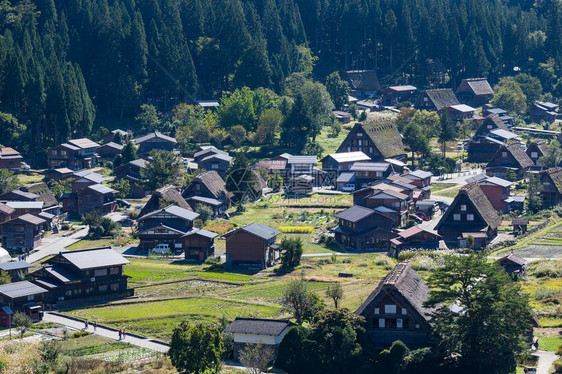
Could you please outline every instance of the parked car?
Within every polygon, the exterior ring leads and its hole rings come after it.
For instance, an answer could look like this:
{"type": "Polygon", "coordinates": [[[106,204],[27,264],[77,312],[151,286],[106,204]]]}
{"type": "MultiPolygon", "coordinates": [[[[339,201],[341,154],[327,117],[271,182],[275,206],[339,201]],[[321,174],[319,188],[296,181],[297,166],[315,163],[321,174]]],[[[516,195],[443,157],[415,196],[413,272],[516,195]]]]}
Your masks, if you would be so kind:
{"type": "Polygon", "coordinates": [[[419,217],[413,214],[410,214],[409,217],[409,219],[414,220],[416,224],[420,224],[423,223],[423,219],[422,219],[419,217]]]}
{"type": "Polygon", "coordinates": [[[31,169],[30,165],[26,164],[28,163],[22,162],[20,168],[22,171],[26,171],[31,169]]]}
{"type": "Polygon", "coordinates": [[[438,201],[437,203],[440,209],[447,209],[450,205],[447,203],[443,201],[438,201]]]}
{"type": "Polygon", "coordinates": [[[152,249],[153,252],[158,253],[166,253],[170,252],[170,248],[169,244],[166,244],[163,243],[159,244],[152,249]]]}
{"type": "Polygon", "coordinates": [[[355,190],[355,185],[353,184],[347,184],[343,186],[342,189],[343,192],[354,192],[355,190]]]}
{"type": "Polygon", "coordinates": [[[116,201],[117,205],[124,208],[128,208],[131,207],[131,203],[128,202],[128,201],[120,199],[117,199],[116,201]]]}
{"type": "Polygon", "coordinates": [[[133,220],[129,218],[122,219],[124,220],[119,221],[120,224],[125,227],[129,227],[133,226],[134,221],[133,220]]]}
{"type": "Polygon", "coordinates": [[[427,221],[431,220],[431,217],[424,213],[420,212],[419,212],[414,215],[425,221],[427,221]]]}

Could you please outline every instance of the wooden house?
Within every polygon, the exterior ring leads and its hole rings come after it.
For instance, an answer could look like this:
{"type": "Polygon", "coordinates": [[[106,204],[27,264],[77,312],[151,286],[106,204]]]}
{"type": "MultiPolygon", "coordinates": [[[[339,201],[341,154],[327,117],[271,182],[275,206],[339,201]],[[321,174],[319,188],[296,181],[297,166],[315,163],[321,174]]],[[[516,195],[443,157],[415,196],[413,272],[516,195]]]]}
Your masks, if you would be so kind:
{"type": "Polygon", "coordinates": [[[472,107],[465,104],[459,104],[457,105],[453,105],[446,108],[447,113],[451,121],[456,122],[462,121],[465,119],[471,119],[475,115],[476,109],[472,107]]]}
{"type": "Polygon", "coordinates": [[[4,263],[0,263],[0,270],[8,273],[11,278],[12,282],[24,280],[28,273],[29,269],[33,268],[33,265],[25,261],[12,261],[4,263]]]}
{"type": "Polygon", "coordinates": [[[375,70],[353,70],[351,71],[347,71],[345,75],[350,86],[351,90],[351,95],[358,98],[363,98],[375,93],[377,91],[381,89],[381,87],[375,70]]]}
{"type": "Polygon", "coordinates": [[[194,220],[199,217],[199,214],[189,210],[173,205],[143,215],[138,219],[139,229],[138,236],[140,240],[139,248],[146,251],[151,250],[159,244],[168,244],[171,251],[184,249],[182,237],[192,229],[194,220]]]}
{"type": "Polygon", "coordinates": [[[237,317],[223,332],[232,334],[234,342],[233,351],[234,360],[239,361],[241,353],[248,344],[264,345],[270,347],[274,353],[272,360],[276,357],[278,347],[286,333],[295,324],[287,320],[260,319],[256,318],[245,318],[237,317]]]}
{"type": "Polygon", "coordinates": [[[362,152],[371,158],[372,161],[382,161],[389,158],[400,159],[404,159],[406,155],[401,136],[396,127],[392,121],[379,119],[380,120],[371,120],[355,124],[345,139],[339,147],[336,153],[351,152],[362,152]]]}
{"type": "Polygon", "coordinates": [[[476,182],[472,182],[462,187],[452,203],[443,215],[436,226],[436,230],[443,238],[449,246],[462,248],[466,247],[466,239],[471,235],[474,239],[473,249],[483,248],[497,233],[497,228],[501,223],[501,219],[498,215],[490,202],[476,182]]]}
{"type": "Polygon", "coordinates": [[[544,208],[555,206],[562,203],[562,167],[554,167],[540,172],[539,176],[542,187],[540,194],[542,199],[543,207],[544,208]]]}
{"type": "Polygon", "coordinates": [[[442,238],[438,233],[423,228],[417,225],[415,225],[405,230],[398,232],[397,237],[390,240],[391,247],[390,254],[393,257],[397,257],[402,250],[415,249],[439,249],[442,238]]]}
{"type": "Polygon", "coordinates": [[[468,158],[471,162],[488,162],[505,142],[512,140],[521,141],[521,138],[508,130],[504,123],[496,113],[486,116],[483,122],[478,128],[467,146],[468,158]]]}
{"type": "Polygon", "coordinates": [[[170,185],[161,188],[153,192],[152,196],[142,209],[139,214],[139,218],[149,213],[160,209],[169,205],[176,205],[180,207],[188,210],[192,210],[189,204],[185,200],[182,196],[176,186],[170,185]]]}
{"type": "Polygon", "coordinates": [[[25,214],[31,214],[37,216],[43,211],[44,202],[40,201],[6,201],[5,204],[9,207],[14,209],[15,211],[11,214],[11,218],[19,217],[25,214]]]}
{"type": "Polygon", "coordinates": [[[15,217],[16,210],[13,208],[3,203],[0,203],[0,233],[1,231],[1,224],[10,220],[15,217]]]}
{"type": "Polygon", "coordinates": [[[360,151],[354,152],[348,152],[336,153],[330,154],[324,157],[321,161],[323,170],[334,175],[337,178],[341,173],[349,171],[352,165],[357,162],[370,162],[371,158],[364,153],[360,151]]]}
{"type": "Polygon", "coordinates": [[[483,106],[482,111],[483,116],[488,116],[493,114],[498,115],[499,119],[506,125],[504,126],[510,127],[514,126],[514,121],[513,117],[509,116],[508,112],[506,110],[499,108],[494,108],[491,104],[487,104],[483,106]]]}
{"type": "Polygon", "coordinates": [[[117,180],[123,179],[128,180],[131,188],[129,195],[130,197],[141,198],[146,196],[150,191],[146,191],[143,185],[143,178],[140,171],[146,167],[147,161],[143,159],[138,159],[116,167],[114,171],[117,180]]]}
{"type": "Polygon", "coordinates": [[[512,182],[496,177],[491,177],[481,174],[474,177],[469,178],[465,181],[468,183],[474,182],[478,183],[482,191],[486,196],[494,208],[496,210],[507,214],[510,210],[506,200],[511,196],[511,188],[512,182]]]}
{"type": "Polygon", "coordinates": [[[212,208],[213,212],[213,218],[222,215],[231,205],[231,198],[232,194],[228,192],[224,181],[216,171],[207,171],[195,176],[189,186],[183,191],[182,196],[193,209],[198,204],[203,204],[212,208]]]}
{"type": "Polygon", "coordinates": [[[48,290],[49,294],[48,299],[50,303],[73,299],[79,299],[114,296],[132,296],[133,290],[127,288],[127,277],[123,272],[123,266],[129,263],[129,261],[109,247],[97,248],[62,252],[47,260],[42,268],[32,274],[34,283],[48,290]]]}
{"type": "Polygon", "coordinates": [[[448,107],[460,104],[457,98],[454,93],[451,89],[432,89],[430,90],[423,90],[417,100],[415,104],[416,109],[422,110],[435,111],[440,112],[448,107]]]}
{"type": "Polygon", "coordinates": [[[123,130],[121,129],[117,129],[111,131],[105,135],[103,139],[103,143],[105,144],[116,141],[116,136],[119,136],[121,139],[121,145],[126,144],[129,139],[130,141],[131,135],[131,133],[123,130]]]}
{"type": "Polygon", "coordinates": [[[74,174],[73,170],[69,169],[70,168],[62,167],[64,168],[59,168],[47,170],[45,174],[46,174],[46,179],[49,180],[53,180],[58,181],[66,179],[72,177],[74,174]]]}
{"type": "Polygon", "coordinates": [[[40,197],[39,196],[33,193],[28,192],[20,190],[13,190],[0,195],[0,201],[36,201],[40,197]]]}
{"type": "Polygon", "coordinates": [[[208,170],[215,171],[222,177],[224,177],[228,169],[233,158],[230,155],[222,153],[212,153],[202,158],[197,163],[199,169],[203,169],[208,170]]]}
{"type": "Polygon", "coordinates": [[[525,152],[520,143],[516,141],[501,146],[490,160],[486,166],[486,175],[491,176],[495,176],[503,179],[507,178],[508,170],[512,170],[516,174],[517,178],[522,178],[525,174],[534,164],[533,162],[525,152]]]}
{"type": "Polygon", "coordinates": [[[513,229],[513,233],[516,234],[523,234],[527,232],[527,228],[529,224],[529,220],[527,219],[520,218],[516,218],[511,221],[511,225],[513,229]]]}
{"type": "Polygon", "coordinates": [[[494,92],[486,78],[471,78],[469,79],[463,79],[458,87],[456,91],[456,96],[461,103],[475,107],[479,107],[485,105],[492,99],[494,92]]]}
{"type": "Polygon", "coordinates": [[[228,268],[239,268],[262,269],[274,265],[279,259],[279,247],[275,244],[276,238],[280,233],[279,231],[266,225],[259,223],[253,223],[232,231],[224,235],[226,242],[226,264],[228,268]]]}
{"type": "Polygon", "coordinates": [[[26,280],[17,282],[0,285],[0,305],[4,309],[0,315],[0,324],[4,326],[11,326],[13,312],[21,312],[29,316],[34,323],[42,319],[42,304],[48,293],[48,290],[26,280]]]}
{"type": "Polygon", "coordinates": [[[6,169],[21,170],[21,164],[23,157],[19,152],[14,149],[10,147],[0,147],[0,169],[6,169]]]}
{"type": "Polygon", "coordinates": [[[112,142],[111,142],[101,145],[97,150],[97,152],[101,161],[113,161],[116,157],[117,155],[121,154],[122,148],[123,150],[123,145],[112,142]]]}
{"type": "Polygon", "coordinates": [[[558,105],[553,103],[547,102],[537,102],[529,109],[529,113],[532,121],[539,123],[545,121],[543,122],[553,123],[557,119],[558,115],[557,111],[558,105]]]}
{"type": "Polygon", "coordinates": [[[394,106],[400,103],[407,102],[414,103],[417,97],[418,91],[416,87],[411,85],[405,85],[401,86],[393,86],[383,89],[382,104],[385,106],[394,106]]]}
{"type": "Polygon", "coordinates": [[[58,168],[68,168],[74,170],[95,167],[97,164],[98,156],[96,152],[100,145],[86,138],[82,138],[78,139],[71,139],[64,143],[48,149],[48,161],[49,167],[53,169],[58,168]]]}
{"type": "Polygon", "coordinates": [[[185,259],[188,260],[204,261],[209,257],[213,257],[215,254],[214,240],[219,234],[206,230],[197,228],[193,228],[181,237],[182,243],[185,255],[185,259]]]}
{"type": "Polygon", "coordinates": [[[41,241],[44,225],[48,222],[44,219],[28,213],[14,218],[9,221],[3,223],[1,228],[2,234],[2,246],[9,249],[26,251],[31,250],[41,245],[41,241]]]}
{"type": "Polygon", "coordinates": [[[378,181],[388,177],[393,171],[392,165],[390,163],[382,162],[355,162],[348,170],[355,173],[355,181],[357,185],[363,186],[368,184],[372,182],[378,181]]]}
{"type": "Polygon", "coordinates": [[[428,298],[430,290],[421,277],[406,263],[399,263],[394,268],[378,285],[363,304],[354,313],[365,318],[368,335],[375,346],[387,347],[398,339],[409,346],[425,346],[431,343],[431,331],[430,316],[433,310],[425,307],[424,303],[428,298]]]}
{"type": "Polygon", "coordinates": [[[409,180],[411,184],[416,186],[421,189],[431,186],[431,177],[434,175],[430,172],[421,170],[413,170],[415,171],[410,171],[400,176],[409,180]]]}
{"type": "Polygon", "coordinates": [[[374,192],[365,199],[366,207],[376,210],[381,207],[387,208],[384,214],[392,219],[395,226],[402,226],[406,223],[409,205],[409,196],[400,192],[391,186],[387,186],[382,190],[374,190],[374,192]]]}
{"type": "Polygon", "coordinates": [[[538,140],[528,144],[526,151],[527,154],[536,166],[541,166],[540,159],[542,157],[546,155],[547,151],[547,146],[545,141],[543,140],[538,140]]]}
{"type": "Polygon", "coordinates": [[[335,110],[333,113],[335,117],[340,123],[345,124],[351,122],[351,114],[343,111],[335,110]]]}
{"type": "Polygon", "coordinates": [[[333,230],[335,234],[335,240],[342,245],[357,250],[389,250],[389,241],[397,235],[391,231],[394,220],[372,209],[356,205],[347,209],[336,214],[338,221],[338,226],[333,230]]]}
{"type": "Polygon", "coordinates": [[[134,139],[134,143],[138,146],[137,153],[140,155],[148,154],[154,149],[158,149],[168,151],[173,151],[177,143],[176,139],[172,137],[162,134],[156,130],[155,132],[142,136],[138,138],[134,139]]]}
{"type": "Polygon", "coordinates": [[[98,214],[103,215],[114,212],[116,208],[116,197],[118,191],[101,184],[93,184],[76,192],[77,212],[79,215],[83,215],[95,210],[98,214]]]}
{"type": "Polygon", "coordinates": [[[498,264],[503,267],[507,274],[515,278],[517,278],[525,273],[528,269],[526,264],[526,260],[519,256],[515,254],[511,253],[511,254],[505,256],[497,260],[498,264]]]}

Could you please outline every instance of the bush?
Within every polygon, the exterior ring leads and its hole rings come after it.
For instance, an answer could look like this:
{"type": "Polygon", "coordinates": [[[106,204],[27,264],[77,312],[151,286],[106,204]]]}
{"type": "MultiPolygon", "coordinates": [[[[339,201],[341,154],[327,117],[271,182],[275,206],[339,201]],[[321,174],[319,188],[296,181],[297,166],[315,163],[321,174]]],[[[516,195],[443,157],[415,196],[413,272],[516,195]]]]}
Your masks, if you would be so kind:
{"type": "Polygon", "coordinates": [[[127,217],[131,219],[136,220],[138,217],[140,213],[140,211],[136,210],[129,210],[127,213],[127,217]]]}
{"type": "Polygon", "coordinates": [[[562,261],[537,261],[530,265],[531,270],[531,274],[539,278],[546,277],[554,278],[558,278],[562,277],[562,261]]]}
{"type": "Polygon", "coordinates": [[[540,300],[542,300],[550,298],[556,295],[559,291],[542,287],[538,289],[537,289],[534,294],[535,299],[540,300]]]}
{"type": "Polygon", "coordinates": [[[207,265],[219,265],[221,262],[221,258],[219,257],[209,257],[203,262],[207,265]]]}
{"type": "Polygon", "coordinates": [[[90,335],[90,333],[86,331],[79,331],[74,333],[69,337],[72,338],[79,338],[81,337],[90,335]]]}

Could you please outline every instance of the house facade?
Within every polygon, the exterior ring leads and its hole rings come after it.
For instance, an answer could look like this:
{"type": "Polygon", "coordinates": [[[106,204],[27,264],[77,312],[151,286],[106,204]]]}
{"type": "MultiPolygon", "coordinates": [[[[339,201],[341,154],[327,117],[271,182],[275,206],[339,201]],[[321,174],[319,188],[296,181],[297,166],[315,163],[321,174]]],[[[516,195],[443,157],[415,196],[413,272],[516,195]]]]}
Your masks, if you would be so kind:
{"type": "Polygon", "coordinates": [[[402,86],[393,86],[383,89],[382,104],[385,106],[394,106],[400,103],[407,102],[414,103],[417,97],[418,91],[416,87],[411,85],[406,85],[402,86]]]}
{"type": "Polygon", "coordinates": [[[400,340],[409,346],[424,346],[431,343],[431,334],[430,315],[432,310],[423,306],[429,295],[429,288],[416,272],[406,263],[399,263],[394,268],[379,284],[366,300],[354,313],[365,318],[367,331],[374,345],[387,347],[395,341],[400,340]]]}
{"type": "Polygon", "coordinates": [[[2,234],[2,246],[7,249],[14,250],[29,251],[41,245],[41,240],[43,233],[43,227],[47,221],[37,216],[30,214],[24,214],[9,221],[2,224],[1,230],[2,234]]]}
{"type": "Polygon", "coordinates": [[[63,168],[68,168],[74,170],[95,167],[97,164],[98,156],[96,152],[100,145],[86,138],[81,138],[79,139],[71,139],[64,143],[48,149],[48,164],[50,169],[63,168]]]}
{"type": "Polygon", "coordinates": [[[277,237],[280,233],[279,231],[266,225],[259,223],[252,223],[228,233],[224,235],[226,242],[226,263],[228,268],[239,268],[262,269],[274,265],[279,259],[279,249],[275,242],[277,237]]]}
{"type": "Polygon", "coordinates": [[[335,240],[342,245],[357,250],[388,250],[391,239],[397,236],[392,232],[393,220],[390,218],[372,209],[356,205],[336,214],[338,221],[338,226],[333,230],[335,235],[335,240]]]}
{"type": "Polygon", "coordinates": [[[528,144],[526,151],[526,152],[529,157],[533,162],[535,166],[541,166],[540,159],[541,157],[545,156],[547,152],[547,148],[546,143],[544,140],[538,140],[528,144]]]}
{"type": "Polygon", "coordinates": [[[122,148],[123,150],[123,145],[112,142],[111,142],[101,145],[97,150],[97,152],[100,158],[100,160],[105,161],[113,161],[116,157],[117,155],[121,154],[122,148]]]}
{"type": "Polygon", "coordinates": [[[398,236],[390,241],[391,247],[389,255],[396,258],[402,250],[415,249],[439,249],[442,238],[438,233],[429,230],[416,225],[398,233],[398,236]]]}
{"type": "Polygon", "coordinates": [[[511,195],[511,188],[512,182],[496,177],[489,177],[483,174],[467,179],[467,183],[475,182],[478,183],[482,191],[486,196],[494,208],[496,210],[505,213],[510,211],[507,200],[511,195]]]}
{"type": "Polygon", "coordinates": [[[0,147],[0,169],[12,169],[17,170],[21,169],[21,164],[23,157],[19,152],[14,149],[10,147],[0,147]]]}
{"type": "Polygon", "coordinates": [[[562,167],[555,167],[540,172],[539,177],[542,188],[540,193],[542,198],[543,208],[546,208],[558,205],[558,204],[562,203],[562,167]]]}
{"type": "Polygon", "coordinates": [[[14,312],[21,312],[29,316],[34,323],[42,319],[42,308],[43,302],[47,295],[48,290],[26,280],[0,285],[0,305],[1,309],[0,316],[0,325],[7,327],[11,327],[14,312]]]}

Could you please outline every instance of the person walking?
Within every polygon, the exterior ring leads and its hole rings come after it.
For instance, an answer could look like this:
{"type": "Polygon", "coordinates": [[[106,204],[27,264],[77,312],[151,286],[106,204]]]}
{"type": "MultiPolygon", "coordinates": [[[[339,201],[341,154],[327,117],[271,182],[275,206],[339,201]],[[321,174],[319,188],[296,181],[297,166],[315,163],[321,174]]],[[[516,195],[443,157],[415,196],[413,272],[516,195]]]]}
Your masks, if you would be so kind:
{"type": "Polygon", "coordinates": [[[120,328],[118,332],[119,334],[119,340],[122,340],[122,331],[120,328]]]}
{"type": "Polygon", "coordinates": [[[97,326],[97,322],[95,321],[93,322],[93,326],[94,334],[96,332],[97,326]]]}
{"type": "Polygon", "coordinates": [[[123,332],[123,339],[127,338],[126,337],[126,332],[124,328],[122,334],[123,332]]]}
{"type": "Polygon", "coordinates": [[[88,320],[85,320],[84,323],[84,327],[85,325],[84,330],[86,330],[88,329],[88,320]]]}

